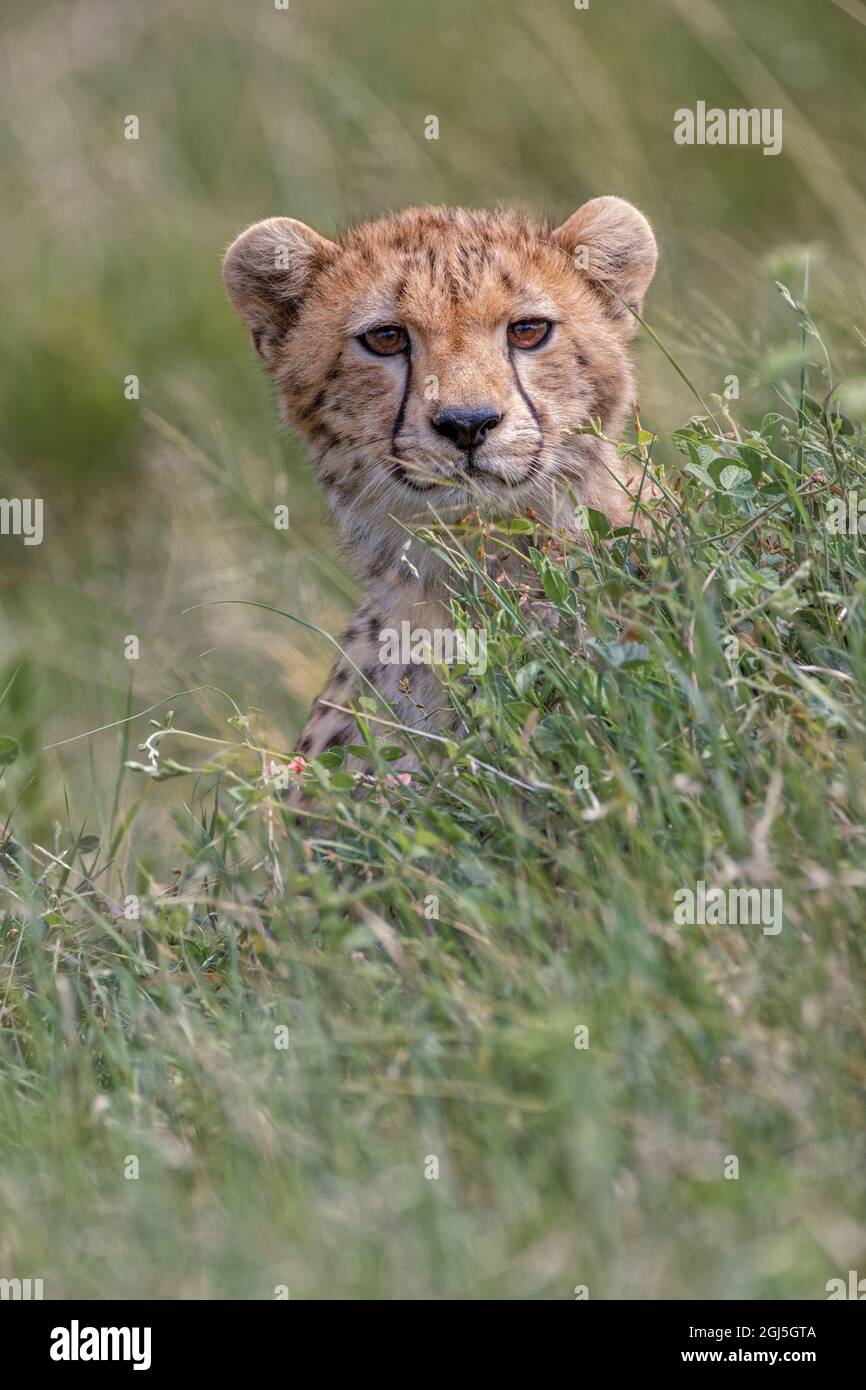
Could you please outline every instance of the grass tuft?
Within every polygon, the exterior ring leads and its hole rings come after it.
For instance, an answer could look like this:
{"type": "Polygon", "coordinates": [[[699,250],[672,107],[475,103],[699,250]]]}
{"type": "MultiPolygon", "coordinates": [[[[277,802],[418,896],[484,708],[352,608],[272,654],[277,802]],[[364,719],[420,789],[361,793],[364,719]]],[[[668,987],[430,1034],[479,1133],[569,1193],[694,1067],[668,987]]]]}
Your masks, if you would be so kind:
{"type": "MultiPolygon", "coordinates": [[[[125,696],[116,696],[119,780],[99,833],[71,821],[48,845],[18,836],[13,809],[0,846],[0,1269],[46,1276],[46,1297],[270,1297],[283,1285],[296,1297],[565,1297],[584,1284],[594,1298],[812,1297],[864,1255],[863,1015],[864,561],[857,533],[833,522],[864,489],[866,443],[829,388],[814,398],[800,386],[753,430],[700,415],[666,440],[639,426],[629,447],[661,495],[640,504],[644,525],[614,533],[591,511],[585,546],[570,546],[532,524],[418,536],[447,555],[455,577],[455,613],[488,633],[488,668],[468,685],[459,668],[442,674],[465,731],[454,739],[410,736],[370,697],[358,704],[357,774],[334,748],[301,773],[284,773],[294,749],[271,746],[257,714],[215,690],[211,728],[184,728],[184,692],[144,728],[125,696]],[[768,935],[760,925],[679,925],[676,894],[699,884],[782,892],[782,930],[768,935]],[[487,579],[475,556],[479,541],[487,554],[523,549],[527,578],[542,585],[559,623],[539,631],[516,590],[487,579]],[[173,850],[158,880],[137,855],[137,827],[155,781],[173,781],[173,850]],[[315,790],[302,811],[289,809],[277,786],[288,777],[315,790]],[[407,785],[388,770],[413,743],[421,764],[407,785]]],[[[8,770],[27,750],[0,737],[0,765],[8,770]]],[[[807,338],[817,333],[804,305],[791,300],[807,338]]]]}

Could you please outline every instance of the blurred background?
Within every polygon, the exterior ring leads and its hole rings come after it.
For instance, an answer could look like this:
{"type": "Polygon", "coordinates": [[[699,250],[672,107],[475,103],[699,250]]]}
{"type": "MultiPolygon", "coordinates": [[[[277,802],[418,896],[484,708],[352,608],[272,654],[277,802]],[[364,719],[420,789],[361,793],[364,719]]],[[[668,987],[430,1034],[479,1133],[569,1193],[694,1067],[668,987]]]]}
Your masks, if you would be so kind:
{"type": "MultiPolygon", "coordinates": [[[[73,4],[4,0],[0,65],[0,303],[0,497],[43,497],[45,536],[40,547],[0,537],[0,694],[0,732],[22,740],[25,755],[6,771],[7,806],[38,840],[57,819],[98,832],[117,772],[116,732],[79,736],[163,701],[186,727],[219,732],[232,705],[256,709],[272,746],[290,749],[332,658],[328,642],[277,615],[248,607],[198,607],[216,600],[259,599],[336,633],[358,597],[298,443],[278,429],[269,384],[222,292],[222,250],[249,221],[289,213],[332,235],[346,222],[419,201],[514,205],[562,219],[588,197],[615,192],[635,202],[653,221],[663,254],[645,316],[708,399],[737,374],[741,421],[761,419],[795,350],[796,321],[772,284],[780,278],[799,296],[808,252],[810,300],[841,380],[862,376],[863,271],[866,183],[863,83],[866,4],[854,0],[593,0],[585,11],[566,0],[295,0],[279,10],[272,0],[81,0],[73,4]],[[759,148],[678,146],[673,139],[675,109],[711,105],[783,108],[783,153],[767,158],[759,148]],[[273,528],[275,504],[289,506],[289,531],[273,528]],[[439,140],[424,138],[428,115],[439,118],[439,140]],[[126,117],[138,117],[139,139],[124,138],[126,117]],[[127,636],[139,637],[139,659],[125,658],[127,636]],[[125,380],[136,375],[140,399],[127,399],[125,380]]],[[[644,422],[660,432],[686,422],[696,405],[661,352],[648,340],[637,345],[644,422]]],[[[141,856],[155,855],[164,816],[138,818],[141,856]]],[[[144,718],[135,723],[132,747],[149,732],[144,718]]],[[[147,786],[157,807],[165,789],[147,786]]]]}

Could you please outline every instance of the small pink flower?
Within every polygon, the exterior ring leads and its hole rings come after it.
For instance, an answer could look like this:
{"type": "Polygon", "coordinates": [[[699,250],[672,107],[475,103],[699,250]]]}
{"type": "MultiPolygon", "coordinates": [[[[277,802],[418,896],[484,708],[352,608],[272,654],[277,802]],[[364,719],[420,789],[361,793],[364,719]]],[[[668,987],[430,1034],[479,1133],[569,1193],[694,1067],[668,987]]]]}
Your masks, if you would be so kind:
{"type": "Polygon", "coordinates": [[[385,780],[386,785],[395,786],[401,784],[407,786],[411,784],[411,774],[407,772],[395,774],[387,774],[385,780]]]}
{"type": "Polygon", "coordinates": [[[297,774],[303,773],[307,765],[305,758],[300,755],[296,755],[288,764],[289,770],[297,774]]]}

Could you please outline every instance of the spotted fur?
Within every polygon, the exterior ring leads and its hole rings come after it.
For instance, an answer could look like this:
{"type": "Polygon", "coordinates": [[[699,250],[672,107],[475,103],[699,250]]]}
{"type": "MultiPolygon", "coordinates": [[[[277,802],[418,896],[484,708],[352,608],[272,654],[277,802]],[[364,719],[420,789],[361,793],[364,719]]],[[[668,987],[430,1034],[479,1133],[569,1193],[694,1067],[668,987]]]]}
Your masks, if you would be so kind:
{"type": "MultiPolygon", "coordinates": [[[[273,218],[248,228],[230,247],[223,266],[227,292],[275,380],[283,419],[304,434],[338,526],[361,572],[369,597],[345,633],[342,658],[322,699],[348,706],[365,687],[356,668],[388,699],[402,723],[429,728],[440,702],[431,668],[380,664],[379,630],[408,619],[414,627],[449,626],[444,571],[432,552],[415,544],[406,557],[407,528],[437,517],[451,521],[474,509],[500,516],[532,513],[555,532],[575,535],[574,497],[623,525],[633,513],[633,475],[611,447],[590,436],[562,432],[598,418],[607,437],[616,437],[634,392],[628,345],[656,260],[656,245],[647,219],[622,199],[607,197],[588,202],[559,227],[511,212],[419,207],[353,228],[331,242],[295,219],[273,218]],[[441,411],[483,407],[502,415],[494,431],[467,455],[435,431],[430,421],[441,411]],[[382,324],[400,324],[409,332],[406,352],[377,358],[361,343],[362,334],[382,324]],[[508,344],[508,324],[535,317],[554,321],[550,338],[537,349],[523,351],[508,344]]],[[[302,736],[298,751],[308,757],[355,737],[354,720],[319,703],[302,736]]]]}

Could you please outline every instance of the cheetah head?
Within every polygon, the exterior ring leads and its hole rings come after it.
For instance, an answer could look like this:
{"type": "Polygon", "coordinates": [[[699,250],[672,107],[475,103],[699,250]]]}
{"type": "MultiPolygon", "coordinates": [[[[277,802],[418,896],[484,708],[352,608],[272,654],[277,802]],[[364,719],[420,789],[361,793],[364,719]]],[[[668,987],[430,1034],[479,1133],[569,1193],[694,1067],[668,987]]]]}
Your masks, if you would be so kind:
{"type": "Polygon", "coordinates": [[[599,418],[605,433],[616,435],[632,396],[629,341],[656,263],[656,242],[644,215],[618,197],[600,197],[587,203],[557,228],[512,212],[421,207],[361,225],[332,242],[293,218],[274,218],[252,225],[229,247],[223,267],[227,291],[261,357],[274,374],[283,418],[306,435],[335,512],[371,528],[389,513],[406,519],[426,510],[447,515],[479,503],[512,514],[541,501],[553,484],[566,482],[580,500],[593,502],[591,440],[563,432],[599,418]]]}

